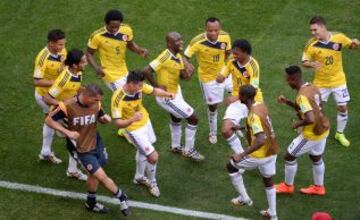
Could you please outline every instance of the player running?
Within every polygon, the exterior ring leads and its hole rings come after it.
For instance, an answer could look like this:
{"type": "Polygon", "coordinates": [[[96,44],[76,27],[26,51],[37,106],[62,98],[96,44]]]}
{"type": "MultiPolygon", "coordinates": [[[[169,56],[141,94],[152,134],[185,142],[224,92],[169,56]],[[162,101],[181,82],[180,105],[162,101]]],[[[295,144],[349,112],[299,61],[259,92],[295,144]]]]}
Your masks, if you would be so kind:
{"type": "Polygon", "coordinates": [[[179,82],[180,78],[186,80],[190,79],[192,72],[192,66],[187,66],[188,64],[181,54],[183,43],[182,36],[176,32],[169,32],[166,37],[167,47],[160,55],[147,66],[144,69],[144,74],[154,87],[158,87],[176,95],[175,99],[172,100],[167,98],[160,97],[156,97],[157,103],[165,110],[170,113],[171,121],[170,125],[171,137],[171,151],[175,153],[181,153],[186,157],[188,157],[196,161],[204,160],[204,156],[202,155],[194,148],[196,131],[197,130],[198,118],[195,113],[193,108],[184,100],[179,82]],[[185,145],[183,148],[181,145],[182,128],[181,123],[181,119],[186,119],[188,123],[185,130],[185,145]],[[156,71],[157,79],[156,81],[152,76],[152,72],[156,71]]]}
{"type": "Polygon", "coordinates": [[[252,50],[251,44],[246,40],[237,40],[233,42],[232,50],[233,58],[228,61],[226,66],[222,68],[221,72],[216,79],[218,83],[223,83],[230,74],[231,76],[233,86],[231,96],[227,97],[228,106],[225,113],[222,129],[223,136],[234,152],[238,154],[243,151],[239,137],[236,135],[236,131],[240,128],[241,119],[247,117],[248,111],[245,105],[240,102],[238,95],[240,86],[250,84],[257,90],[255,98],[256,102],[263,102],[262,92],[259,87],[260,68],[257,61],[251,56],[252,50]]]}
{"type": "Polygon", "coordinates": [[[148,187],[151,194],[156,197],[160,197],[160,192],[157,185],[156,176],[157,161],[159,156],[153,145],[156,141],[156,137],[147,111],[142,103],[142,98],[143,94],[149,94],[170,99],[176,98],[174,94],[163,90],[159,88],[155,88],[149,85],[144,83],[145,78],[142,72],[138,71],[132,71],[128,73],[126,84],[114,92],[111,101],[112,116],[114,120],[115,124],[118,128],[124,128],[132,143],[137,148],[136,157],[136,171],[133,182],[148,187]],[[146,169],[147,177],[144,175],[146,169]]]}
{"type": "MultiPolygon", "coordinates": [[[[81,89],[82,76],[82,72],[87,64],[86,57],[82,51],[77,49],[72,49],[67,55],[65,62],[64,62],[66,66],[62,72],[57,78],[44,97],[44,101],[51,106],[58,106],[59,102],[64,101],[73,97],[77,95],[81,89]]],[[[68,146],[69,154],[69,162],[66,174],[69,178],[70,177],[85,181],[87,180],[87,175],[81,172],[81,170],[77,168],[77,161],[73,157],[71,153],[74,150],[68,146]]]]}
{"type": "MultiPolygon", "coordinates": [[[[37,103],[42,109],[46,117],[48,113],[50,106],[44,101],[44,97],[48,92],[49,89],[53,84],[56,79],[63,70],[64,66],[64,60],[66,56],[66,51],[65,46],[66,42],[65,35],[63,31],[58,29],[55,29],[48,32],[47,39],[48,40],[47,44],[38,54],[35,61],[35,66],[33,76],[33,83],[35,87],[35,99],[37,103]]],[[[54,164],[58,164],[62,162],[62,160],[56,157],[54,152],[52,151],[51,147],[53,139],[55,133],[53,129],[49,127],[45,122],[43,128],[43,132],[42,147],[39,156],[40,160],[45,160],[50,162],[54,164]]]]}
{"type": "Polygon", "coordinates": [[[248,109],[249,113],[247,117],[247,133],[248,141],[250,146],[243,152],[239,154],[235,153],[227,165],[227,167],[231,181],[233,185],[239,194],[239,196],[231,200],[232,204],[244,206],[244,205],[251,206],[253,203],[248,194],[244,185],[242,175],[245,170],[259,169],[264,185],[269,208],[260,212],[262,216],[273,220],[277,220],[276,205],[276,193],[272,178],[275,174],[276,170],[276,161],[278,149],[278,146],[267,108],[265,104],[263,103],[256,102],[255,98],[257,90],[251,85],[245,85],[240,87],[239,98],[242,103],[245,104],[248,109]]]}
{"type": "Polygon", "coordinates": [[[313,36],[308,42],[304,50],[302,59],[304,68],[313,68],[315,73],[313,82],[315,86],[319,87],[322,99],[322,101],[326,102],[332,93],[337,105],[337,131],[334,138],[341,143],[340,144],[346,147],[350,146],[350,141],[345,137],[344,132],[348,119],[348,108],[346,103],[350,101],[350,97],[347,86],[345,74],[343,70],[342,57],[342,52],[344,48],[354,49],[360,47],[360,41],[357,39],[351,39],[342,33],[334,32],[329,32],[326,27],[326,23],[324,18],[320,16],[315,16],[310,21],[310,30],[313,36]]]}
{"type": "Polygon", "coordinates": [[[46,122],[49,126],[61,132],[66,135],[67,145],[73,149],[72,153],[81,163],[88,172],[90,177],[87,180],[87,200],[85,204],[86,209],[98,213],[106,213],[110,210],[96,201],[96,196],[97,188],[99,183],[112,193],[115,198],[119,199],[121,212],[126,216],[130,213],[127,202],[127,196],[106,174],[102,167],[106,164],[108,157],[105,147],[99,134],[96,129],[98,122],[106,124],[111,122],[111,117],[105,113],[101,106],[102,92],[100,88],[93,84],[90,84],[77,96],[59,103],[58,107],[47,117],[46,122]],[[67,122],[67,127],[59,122],[65,119],[67,122]]]}
{"type": "MultiPolygon", "coordinates": [[[[210,132],[209,135],[209,142],[213,144],[217,143],[217,105],[223,101],[224,95],[225,84],[219,84],[215,81],[218,74],[225,65],[225,62],[230,53],[231,45],[231,40],[229,34],[221,30],[221,24],[219,18],[211,17],[206,20],[206,32],[199,35],[192,39],[185,51],[184,55],[189,59],[195,54],[198,64],[198,75],[203,94],[205,101],[208,106],[208,116],[210,132]]],[[[231,87],[231,78],[226,81],[227,87],[231,87]]],[[[231,88],[227,89],[231,92],[231,88]]]]}
{"type": "Polygon", "coordinates": [[[322,157],[324,152],[329,131],[329,121],[322,111],[321,104],[321,93],[318,87],[303,81],[302,74],[300,67],[294,65],[285,69],[288,85],[293,89],[297,91],[296,102],[289,101],[285,96],[279,96],[278,101],[283,104],[286,104],[294,108],[298,113],[301,118],[292,125],[293,130],[301,128],[301,132],[292,142],[289,146],[285,155],[285,181],[275,186],[277,193],[291,194],[295,191],[294,180],[297,170],[297,163],[296,159],[307,152],[313,163],[313,176],[314,184],[306,188],[299,189],[302,193],[314,195],[325,195],[324,179],[325,167],[322,157]]]}

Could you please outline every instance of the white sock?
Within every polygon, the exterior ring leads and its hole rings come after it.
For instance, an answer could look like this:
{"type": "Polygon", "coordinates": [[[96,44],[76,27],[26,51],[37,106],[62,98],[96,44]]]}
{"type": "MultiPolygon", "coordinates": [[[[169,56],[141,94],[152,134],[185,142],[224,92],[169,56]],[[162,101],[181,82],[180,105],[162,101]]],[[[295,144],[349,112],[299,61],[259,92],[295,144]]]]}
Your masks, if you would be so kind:
{"type": "Polygon", "coordinates": [[[274,186],[266,188],[265,189],[266,195],[269,207],[269,213],[271,216],[275,216],[277,215],[276,210],[276,191],[274,186]]]}
{"type": "Polygon", "coordinates": [[[187,124],[185,131],[185,151],[187,152],[193,149],[194,147],[195,141],[195,137],[197,129],[197,126],[195,125],[187,124]]]}
{"type": "Polygon", "coordinates": [[[68,169],[67,168],[68,172],[72,173],[77,172],[78,168],[77,170],[77,162],[69,153],[69,156],[68,169]]]}
{"type": "Polygon", "coordinates": [[[294,180],[297,170],[298,167],[297,162],[296,160],[292,161],[286,161],[285,159],[285,183],[288,185],[292,185],[294,184],[294,180]]]}
{"type": "Polygon", "coordinates": [[[140,179],[144,177],[145,170],[147,162],[147,160],[146,156],[140,153],[139,150],[137,150],[135,160],[136,158],[136,168],[135,179],[140,179]]]}
{"type": "Polygon", "coordinates": [[[182,130],[181,123],[179,122],[172,122],[170,123],[171,139],[171,146],[172,148],[176,147],[180,147],[181,145],[181,140],[182,130]]]}
{"type": "Polygon", "coordinates": [[[235,132],[232,136],[227,139],[226,140],[228,144],[229,144],[231,148],[236,154],[240,154],[240,153],[244,152],[244,151],[241,144],[240,140],[236,134],[235,136],[235,132]]]}
{"type": "Polygon", "coordinates": [[[51,154],[51,147],[53,139],[55,133],[54,129],[53,129],[46,124],[44,122],[43,129],[43,140],[41,152],[40,152],[42,156],[47,156],[51,154]]]}
{"type": "Polygon", "coordinates": [[[242,175],[238,172],[237,173],[233,173],[229,174],[231,181],[234,187],[238,193],[239,193],[243,200],[245,200],[245,201],[250,199],[248,195],[244,184],[243,181],[242,175]]]}
{"type": "Polygon", "coordinates": [[[322,186],[324,185],[324,181],[325,165],[322,159],[315,163],[313,161],[313,174],[314,184],[317,186],[322,186]]]}
{"type": "Polygon", "coordinates": [[[347,112],[342,113],[344,112],[338,112],[337,115],[337,132],[342,133],[343,133],[344,130],[346,126],[348,119],[348,112],[346,111],[347,112]]]}
{"type": "Polygon", "coordinates": [[[156,184],[156,173],[157,163],[153,164],[152,164],[148,162],[147,162],[146,166],[146,170],[148,178],[152,184],[156,184]]]}
{"type": "Polygon", "coordinates": [[[209,124],[210,132],[214,134],[217,134],[217,115],[218,113],[216,109],[214,112],[211,112],[208,108],[208,114],[209,124]]]}

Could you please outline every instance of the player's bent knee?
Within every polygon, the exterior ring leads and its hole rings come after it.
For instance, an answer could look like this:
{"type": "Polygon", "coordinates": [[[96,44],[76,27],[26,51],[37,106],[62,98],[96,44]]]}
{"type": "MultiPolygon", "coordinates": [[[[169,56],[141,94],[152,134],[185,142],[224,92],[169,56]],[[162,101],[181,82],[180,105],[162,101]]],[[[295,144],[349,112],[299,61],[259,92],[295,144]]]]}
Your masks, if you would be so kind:
{"type": "Polygon", "coordinates": [[[272,177],[263,177],[263,182],[265,187],[272,187],[274,184],[272,180],[272,177]]]}
{"type": "Polygon", "coordinates": [[[158,152],[154,150],[150,155],[148,155],[147,159],[149,163],[154,164],[156,164],[158,160],[159,156],[158,152]]]}
{"type": "Polygon", "coordinates": [[[188,123],[193,125],[197,125],[199,120],[196,114],[195,115],[195,111],[191,116],[187,118],[188,123]]]}
{"type": "Polygon", "coordinates": [[[228,162],[226,166],[228,173],[231,173],[229,174],[234,173],[236,173],[240,170],[235,167],[229,162],[228,162]]]}
{"type": "Polygon", "coordinates": [[[322,155],[316,155],[318,156],[313,155],[309,155],[309,156],[312,161],[316,163],[317,162],[321,160],[322,159],[322,155]]]}
{"type": "Polygon", "coordinates": [[[338,111],[343,113],[347,112],[348,108],[347,109],[347,105],[338,105],[337,108],[338,111]]]}
{"type": "Polygon", "coordinates": [[[228,120],[224,120],[223,125],[221,130],[223,137],[227,139],[227,138],[231,137],[232,133],[233,135],[233,131],[232,129],[233,125],[232,122],[231,122],[228,120]]]}
{"type": "Polygon", "coordinates": [[[284,160],[288,161],[292,161],[296,160],[296,157],[292,155],[288,152],[287,152],[284,157],[284,160]]]}

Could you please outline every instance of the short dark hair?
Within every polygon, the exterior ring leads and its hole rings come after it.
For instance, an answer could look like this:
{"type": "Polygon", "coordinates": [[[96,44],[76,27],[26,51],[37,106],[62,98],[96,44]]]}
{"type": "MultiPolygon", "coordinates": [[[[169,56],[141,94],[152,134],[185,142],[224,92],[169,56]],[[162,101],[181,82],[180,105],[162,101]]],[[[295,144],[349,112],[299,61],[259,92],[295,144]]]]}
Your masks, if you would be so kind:
{"type": "Polygon", "coordinates": [[[109,24],[111,20],[112,21],[118,21],[122,22],[124,18],[123,13],[118,10],[109,10],[106,14],[104,20],[106,24],[109,24]]]}
{"type": "Polygon", "coordinates": [[[126,82],[127,83],[131,83],[131,82],[135,84],[137,84],[144,81],[145,80],[145,76],[144,76],[143,72],[142,72],[138,70],[133,70],[135,71],[130,71],[127,77],[126,82]]]}
{"type": "Polygon", "coordinates": [[[250,55],[251,55],[252,51],[252,48],[250,42],[244,39],[240,39],[242,40],[236,40],[233,42],[233,46],[231,47],[236,48],[237,48],[245,52],[250,55]]]}
{"type": "Polygon", "coordinates": [[[246,100],[251,99],[249,100],[254,100],[255,96],[256,96],[257,90],[256,88],[249,84],[241,86],[239,90],[239,94],[240,96],[245,98],[246,100]]]}
{"type": "Polygon", "coordinates": [[[57,42],[57,41],[65,38],[65,34],[62,30],[58,29],[53,29],[48,32],[47,38],[48,42],[57,42]]]}
{"type": "Polygon", "coordinates": [[[219,19],[216,17],[209,17],[208,19],[207,17],[205,24],[207,24],[209,22],[219,22],[220,24],[220,19],[219,19]]]}
{"type": "Polygon", "coordinates": [[[313,17],[312,17],[309,23],[311,24],[309,25],[315,24],[326,25],[326,21],[325,21],[324,17],[320,16],[315,16],[313,17]]]}
{"type": "Polygon", "coordinates": [[[88,95],[86,96],[94,97],[98,95],[103,95],[103,92],[101,88],[97,85],[93,83],[86,85],[84,91],[83,89],[83,94],[88,95]]]}
{"type": "Polygon", "coordinates": [[[83,51],[82,51],[78,49],[71,49],[68,53],[66,57],[65,64],[65,65],[70,66],[72,66],[74,64],[79,64],[81,60],[81,59],[84,55],[83,51]]]}
{"type": "Polygon", "coordinates": [[[294,76],[294,75],[298,76],[302,76],[302,72],[301,68],[297,65],[290,65],[289,67],[285,68],[285,71],[287,75],[294,76]]]}

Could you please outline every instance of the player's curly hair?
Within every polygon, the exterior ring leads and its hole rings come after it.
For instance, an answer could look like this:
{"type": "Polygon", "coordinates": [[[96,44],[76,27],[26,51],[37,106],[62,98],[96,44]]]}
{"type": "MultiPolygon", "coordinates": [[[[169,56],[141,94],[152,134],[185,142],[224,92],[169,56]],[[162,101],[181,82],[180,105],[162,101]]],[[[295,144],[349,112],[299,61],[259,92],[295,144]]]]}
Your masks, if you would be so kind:
{"type": "Polygon", "coordinates": [[[74,64],[79,64],[81,60],[81,59],[84,55],[83,51],[82,51],[78,49],[73,49],[69,51],[66,58],[65,63],[66,66],[70,66],[70,67],[74,64]]]}
{"type": "Polygon", "coordinates": [[[121,11],[117,10],[109,10],[106,14],[104,20],[106,24],[109,24],[111,20],[112,21],[118,21],[122,22],[124,18],[124,17],[121,11]]]}
{"type": "Polygon", "coordinates": [[[126,83],[130,83],[131,82],[135,84],[142,82],[145,80],[145,76],[144,76],[143,72],[142,72],[138,70],[133,70],[135,71],[130,71],[127,77],[126,82],[126,83]]]}
{"type": "Polygon", "coordinates": [[[235,40],[233,43],[232,49],[233,48],[237,48],[244,52],[245,52],[250,55],[251,55],[252,51],[252,48],[250,42],[244,39],[239,39],[241,40],[235,40]]]}

